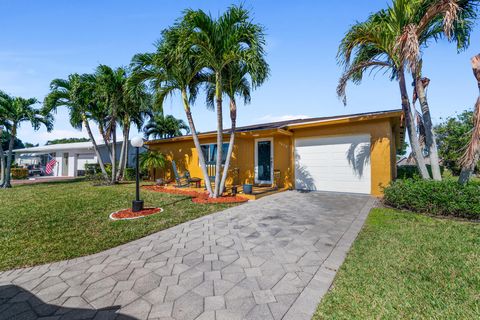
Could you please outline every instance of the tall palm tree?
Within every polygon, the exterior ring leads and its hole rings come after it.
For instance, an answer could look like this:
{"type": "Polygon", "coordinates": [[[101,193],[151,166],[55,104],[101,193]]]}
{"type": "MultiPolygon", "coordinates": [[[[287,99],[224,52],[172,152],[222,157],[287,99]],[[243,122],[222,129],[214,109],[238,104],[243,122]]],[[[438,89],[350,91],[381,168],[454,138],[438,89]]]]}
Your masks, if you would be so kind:
{"type": "Polygon", "coordinates": [[[182,120],[178,119],[171,115],[163,115],[163,113],[157,112],[150,115],[150,120],[146,124],[144,128],[145,137],[148,139],[150,137],[157,139],[173,138],[174,137],[183,135],[182,130],[187,134],[190,132],[189,126],[182,120]]]}
{"type": "Polygon", "coordinates": [[[27,99],[19,97],[12,97],[7,95],[0,98],[0,107],[4,113],[3,117],[5,118],[10,130],[10,138],[5,171],[4,181],[1,187],[4,188],[10,188],[11,186],[10,180],[12,179],[10,175],[13,157],[13,149],[15,140],[19,126],[24,122],[29,122],[35,130],[38,130],[43,123],[49,132],[53,127],[53,118],[50,112],[33,107],[39,102],[34,98],[27,99]]]}
{"type": "Polygon", "coordinates": [[[87,74],[82,75],[76,74],[70,74],[67,79],[53,79],[50,85],[50,92],[44,100],[44,107],[48,112],[55,111],[60,107],[66,107],[69,111],[71,125],[78,130],[82,130],[82,124],[86,130],[90,140],[93,145],[101,171],[107,181],[108,176],[101,156],[98,145],[92,133],[89,121],[95,119],[94,115],[99,108],[95,100],[95,89],[96,85],[94,76],[87,74]]]}
{"type": "Polygon", "coordinates": [[[430,80],[422,76],[422,60],[423,50],[431,40],[435,41],[445,36],[448,40],[457,44],[457,50],[464,50],[469,46],[472,29],[477,15],[476,9],[479,0],[396,0],[391,12],[395,22],[400,25],[401,33],[397,39],[396,47],[400,55],[405,58],[412,75],[414,87],[414,104],[417,97],[420,103],[422,115],[420,118],[422,127],[425,134],[425,145],[431,160],[432,176],[435,180],[441,180],[441,176],[436,139],[431,118],[430,111],[425,89],[430,80]]]}
{"type": "Polygon", "coordinates": [[[223,133],[223,115],[222,106],[223,86],[222,75],[229,64],[236,63],[244,64],[251,76],[254,84],[263,82],[268,72],[268,67],[264,58],[265,54],[264,49],[265,45],[264,28],[258,24],[252,22],[249,12],[241,6],[231,6],[217,19],[201,10],[186,10],[180,24],[185,27],[188,31],[185,35],[182,45],[190,49],[196,56],[200,65],[209,70],[215,76],[215,93],[217,120],[217,153],[214,198],[221,194],[220,188],[221,180],[223,133]]]}
{"type": "MultiPolygon", "coordinates": [[[[474,127],[471,134],[471,137],[464,154],[461,160],[462,168],[459,178],[459,184],[466,184],[469,180],[480,158],[480,97],[478,97],[475,105],[473,117],[474,123],[474,127]]],[[[473,72],[475,77],[477,81],[477,85],[480,91],[480,54],[473,57],[471,61],[473,72]]]]}
{"type": "MultiPolygon", "coordinates": [[[[426,166],[422,148],[419,141],[406,85],[406,72],[410,70],[417,81],[421,74],[419,69],[420,51],[431,40],[438,40],[446,33],[451,39],[456,41],[459,48],[465,45],[468,41],[467,36],[471,27],[469,18],[471,14],[467,8],[460,14],[448,10],[454,2],[463,5],[468,1],[446,0],[395,0],[387,10],[382,10],[370,16],[367,21],[355,24],[347,33],[341,43],[338,56],[339,62],[345,66],[345,71],[339,82],[337,92],[346,104],[345,88],[349,80],[358,83],[362,80],[364,73],[369,70],[382,69],[390,72],[391,78],[398,81],[408,134],[413,154],[422,177],[426,179],[430,178],[426,166]],[[415,37],[415,41],[408,40],[415,37]],[[453,24],[449,19],[453,18],[453,24]]],[[[424,93],[423,82],[415,81],[416,90],[421,101],[424,117],[429,126],[431,122],[424,93]]],[[[433,131],[429,129],[428,145],[432,146],[429,151],[435,153],[436,148],[433,131]]],[[[435,178],[439,179],[439,174],[436,169],[435,178]]]]}
{"type": "MultiPolygon", "coordinates": [[[[2,145],[3,132],[7,124],[6,113],[6,109],[2,106],[4,105],[0,103],[0,186],[2,186],[4,182],[5,172],[5,167],[6,165],[5,160],[5,156],[4,151],[2,145]]],[[[2,91],[0,91],[0,100],[4,99],[8,99],[8,95],[2,91]]]]}
{"type": "MultiPolygon", "coordinates": [[[[117,173],[118,173],[116,149],[117,143],[117,128],[121,111],[125,109],[124,104],[124,88],[127,76],[127,73],[125,69],[120,67],[115,70],[108,66],[104,65],[99,65],[96,70],[95,74],[97,79],[97,97],[104,105],[107,108],[109,117],[108,116],[107,130],[106,134],[107,142],[111,140],[111,161],[112,168],[111,183],[117,183],[117,173]]],[[[127,143],[125,140],[123,143],[127,143]]]]}
{"type": "Polygon", "coordinates": [[[162,39],[157,44],[157,51],[153,53],[136,54],[132,60],[132,77],[130,81],[135,82],[149,82],[155,93],[154,103],[156,111],[159,112],[163,110],[163,104],[166,98],[172,95],[176,92],[180,93],[183,106],[189,125],[196,150],[199,157],[199,161],[207,190],[211,196],[213,194],[204,156],[201,148],[191,111],[191,106],[197,97],[199,86],[204,76],[198,71],[201,69],[193,57],[179,45],[179,41],[181,34],[185,31],[179,26],[162,31],[162,39]]]}

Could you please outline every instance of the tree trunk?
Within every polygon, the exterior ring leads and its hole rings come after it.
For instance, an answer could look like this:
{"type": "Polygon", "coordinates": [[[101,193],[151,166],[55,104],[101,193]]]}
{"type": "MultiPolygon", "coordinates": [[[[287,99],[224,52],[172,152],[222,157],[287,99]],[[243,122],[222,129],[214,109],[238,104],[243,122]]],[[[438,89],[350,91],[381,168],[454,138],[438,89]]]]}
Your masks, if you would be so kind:
{"type": "Polygon", "coordinates": [[[219,72],[216,73],[216,94],[217,128],[217,153],[216,166],[215,183],[215,187],[214,191],[213,198],[217,198],[219,196],[223,193],[223,189],[220,189],[221,174],[221,170],[223,153],[223,122],[222,99],[221,76],[219,72]]]}
{"type": "Polygon", "coordinates": [[[0,126],[0,188],[2,187],[5,179],[5,158],[4,151],[2,147],[3,128],[4,127],[0,126]]]}
{"type": "Polygon", "coordinates": [[[193,140],[198,154],[200,166],[203,174],[206,188],[210,196],[211,196],[213,192],[212,189],[206,165],[205,160],[201,147],[191,113],[186,91],[182,89],[182,98],[186,115],[190,128],[192,135],[193,140]]]}
{"type": "Polygon", "coordinates": [[[95,154],[96,154],[101,171],[106,181],[110,180],[106,171],[104,163],[102,158],[97,144],[92,133],[88,120],[84,115],[83,117],[83,122],[85,127],[87,131],[87,133],[93,145],[95,154]]]}
{"type": "MultiPolygon", "coordinates": [[[[465,153],[462,158],[462,170],[458,182],[461,184],[466,184],[469,180],[475,169],[480,157],[480,97],[478,97],[476,102],[473,116],[474,120],[474,127],[472,131],[471,137],[465,153]]],[[[475,56],[471,59],[472,69],[475,77],[477,81],[477,85],[480,91],[480,54],[475,56]]]]}
{"type": "Polygon", "coordinates": [[[221,181],[220,186],[220,190],[223,190],[225,186],[229,168],[231,157],[233,152],[235,139],[236,123],[237,110],[235,101],[232,97],[230,100],[230,109],[231,127],[231,131],[229,145],[226,157],[226,161],[224,167],[221,181]]]}
{"type": "Polygon", "coordinates": [[[99,123],[98,128],[104,142],[108,155],[110,159],[111,162],[112,160],[112,156],[109,142],[109,138],[106,135],[105,130],[103,126],[103,124],[99,123]]]}
{"type": "Polygon", "coordinates": [[[405,81],[405,75],[403,70],[399,70],[398,75],[398,79],[401,97],[402,108],[404,112],[406,125],[409,138],[412,149],[412,152],[417,164],[420,173],[423,179],[430,179],[430,178],[420,146],[416,133],[415,124],[413,120],[411,108],[405,81]]]}
{"type": "Polygon", "coordinates": [[[7,157],[5,173],[4,177],[4,181],[2,185],[2,188],[11,188],[11,169],[13,158],[13,150],[17,127],[17,123],[13,123],[12,126],[9,144],[9,147],[7,157]]]}
{"type": "Polygon", "coordinates": [[[124,124],[123,133],[123,140],[121,149],[119,167],[117,177],[117,181],[118,181],[124,178],[123,177],[125,166],[125,156],[126,148],[128,144],[129,126],[129,124],[124,124]]]}
{"type": "Polygon", "coordinates": [[[425,130],[425,135],[426,145],[429,152],[432,174],[433,179],[438,181],[442,180],[439,162],[439,158],[435,134],[433,128],[429,107],[423,84],[420,78],[415,79],[415,87],[417,94],[421,107],[425,130]]]}
{"type": "Polygon", "coordinates": [[[116,123],[114,123],[114,127],[112,131],[112,144],[111,151],[112,149],[111,156],[112,160],[111,167],[112,170],[111,175],[111,183],[114,184],[117,182],[116,177],[117,172],[116,157],[116,147],[117,143],[116,132],[116,123]]]}

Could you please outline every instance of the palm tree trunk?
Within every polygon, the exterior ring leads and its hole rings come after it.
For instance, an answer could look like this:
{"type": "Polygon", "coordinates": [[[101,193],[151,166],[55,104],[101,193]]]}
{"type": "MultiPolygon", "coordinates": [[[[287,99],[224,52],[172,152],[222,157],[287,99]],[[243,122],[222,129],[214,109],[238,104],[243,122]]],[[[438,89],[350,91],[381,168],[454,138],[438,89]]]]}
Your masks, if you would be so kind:
{"type": "Polygon", "coordinates": [[[117,179],[118,181],[124,178],[123,177],[123,176],[125,164],[125,157],[126,147],[128,143],[129,128],[129,124],[125,124],[123,130],[123,139],[120,156],[119,171],[118,169],[117,179]]]}
{"type": "Polygon", "coordinates": [[[5,157],[4,152],[2,146],[3,128],[4,127],[0,126],[0,188],[2,187],[5,179],[5,157]]]}
{"type": "Polygon", "coordinates": [[[401,96],[402,106],[404,113],[407,130],[412,149],[412,152],[417,164],[420,173],[423,179],[430,179],[430,178],[420,146],[417,135],[416,134],[415,125],[413,120],[411,108],[405,81],[405,75],[403,70],[399,70],[398,75],[398,79],[401,96]]]}
{"type": "Polygon", "coordinates": [[[108,137],[106,135],[105,130],[103,126],[103,124],[99,123],[98,128],[103,140],[108,154],[110,159],[110,161],[112,161],[112,157],[111,150],[108,137]]]}
{"type": "MultiPolygon", "coordinates": [[[[466,184],[469,180],[475,169],[480,157],[480,97],[478,97],[476,102],[473,116],[474,122],[474,126],[469,143],[461,161],[462,165],[462,170],[458,182],[461,184],[466,184]]],[[[480,92],[480,54],[475,56],[471,59],[472,69],[475,77],[477,81],[477,85],[480,92]]]]}
{"type": "Polygon", "coordinates": [[[229,145],[226,157],[226,159],[223,171],[222,178],[220,185],[220,190],[224,190],[228,173],[231,157],[233,152],[235,139],[236,123],[237,109],[235,100],[231,98],[230,103],[230,109],[231,127],[231,131],[229,145]]]}
{"type": "Polygon", "coordinates": [[[208,171],[206,165],[204,156],[201,147],[191,113],[186,91],[182,89],[182,98],[186,115],[190,128],[192,135],[193,140],[198,154],[200,166],[204,177],[205,185],[206,189],[211,197],[213,192],[212,190],[211,183],[209,178],[208,171]]]}
{"type": "Polygon", "coordinates": [[[83,122],[85,127],[87,131],[87,133],[93,145],[95,154],[96,154],[101,171],[106,181],[107,179],[107,182],[109,178],[104,165],[103,160],[99,151],[98,145],[97,144],[92,133],[88,120],[84,115],[83,118],[83,122]]]}
{"type": "Polygon", "coordinates": [[[13,151],[14,143],[16,135],[17,125],[18,124],[14,123],[12,125],[8,151],[6,165],[4,180],[3,185],[2,183],[2,188],[11,188],[11,169],[13,158],[13,151]]]}
{"type": "Polygon", "coordinates": [[[420,78],[415,79],[415,87],[419,101],[421,106],[422,114],[425,130],[425,135],[426,145],[429,151],[432,174],[433,179],[438,181],[442,180],[440,167],[439,163],[439,159],[436,139],[431,118],[429,107],[425,92],[425,89],[422,82],[420,78]]]}
{"type": "Polygon", "coordinates": [[[116,123],[113,123],[114,127],[112,130],[112,144],[111,151],[112,149],[111,155],[112,161],[111,166],[112,170],[111,175],[111,183],[114,184],[115,184],[117,180],[116,179],[117,168],[116,163],[116,147],[117,143],[116,134],[116,123]]]}
{"type": "Polygon", "coordinates": [[[216,92],[217,130],[217,153],[216,166],[215,183],[215,187],[214,191],[213,198],[217,198],[219,196],[223,193],[223,189],[220,189],[221,174],[221,170],[223,153],[223,122],[222,99],[221,76],[219,72],[216,73],[216,92]]]}

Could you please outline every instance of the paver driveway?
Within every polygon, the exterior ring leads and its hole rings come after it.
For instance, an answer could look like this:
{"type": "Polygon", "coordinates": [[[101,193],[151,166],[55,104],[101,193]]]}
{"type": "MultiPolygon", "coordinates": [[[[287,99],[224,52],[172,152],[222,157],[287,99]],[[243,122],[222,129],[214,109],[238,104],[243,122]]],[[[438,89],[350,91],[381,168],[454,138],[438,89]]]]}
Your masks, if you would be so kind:
{"type": "Polygon", "coordinates": [[[296,319],[310,319],[320,298],[327,290],[374,202],[369,196],[320,193],[302,193],[291,191],[281,193],[191,221],[110,250],[90,256],[52,264],[0,273],[0,319],[117,319],[296,319]]]}

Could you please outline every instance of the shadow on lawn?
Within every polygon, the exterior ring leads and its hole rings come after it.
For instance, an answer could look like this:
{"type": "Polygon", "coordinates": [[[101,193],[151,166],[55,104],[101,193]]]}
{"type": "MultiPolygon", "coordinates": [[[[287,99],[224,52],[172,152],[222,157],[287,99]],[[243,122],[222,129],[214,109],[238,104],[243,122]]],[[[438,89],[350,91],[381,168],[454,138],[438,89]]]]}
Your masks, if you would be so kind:
{"type": "MultiPolygon", "coordinates": [[[[0,320],[7,319],[42,319],[45,317],[55,316],[50,319],[103,319],[108,320],[112,319],[133,320],[139,319],[119,313],[117,313],[121,306],[113,306],[100,309],[74,308],[64,307],[46,303],[27,290],[15,285],[0,286],[0,320]]],[[[72,297],[68,299],[74,304],[87,304],[81,297],[72,297]]]]}

